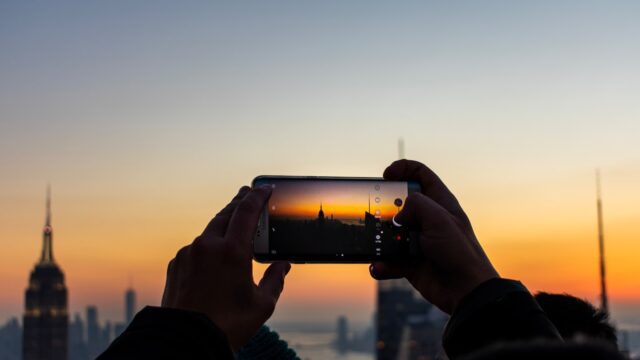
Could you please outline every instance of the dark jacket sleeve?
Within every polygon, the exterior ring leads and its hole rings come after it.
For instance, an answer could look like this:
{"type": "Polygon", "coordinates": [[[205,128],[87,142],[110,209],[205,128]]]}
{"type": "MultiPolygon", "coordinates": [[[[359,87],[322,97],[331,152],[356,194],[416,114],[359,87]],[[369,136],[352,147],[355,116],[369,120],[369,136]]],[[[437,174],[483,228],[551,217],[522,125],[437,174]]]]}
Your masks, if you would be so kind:
{"type": "Polygon", "coordinates": [[[97,360],[120,359],[234,359],[225,334],[205,315],[196,312],[174,309],[152,307],[148,306],[138,313],[128,327],[119,337],[115,339],[106,351],[97,360]]]}
{"type": "Polygon", "coordinates": [[[280,338],[278,333],[272,330],[264,324],[247,344],[240,348],[236,356],[236,360],[251,360],[255,359],[266,360],[298,360],[300,359],[294,350],[289,347],[288,343],[280,338]]]}
{"type": "Polygon", "coordinates": [[[496,343],[511,341],[524,341],[536,339],[545,339],[562,341],[561,336],[527,289],[518,281],[503,279],[491,279],[480,285],[462,300],[448,322],[443,338],[443,346],[450,359],[455,359],[496,343]]]}

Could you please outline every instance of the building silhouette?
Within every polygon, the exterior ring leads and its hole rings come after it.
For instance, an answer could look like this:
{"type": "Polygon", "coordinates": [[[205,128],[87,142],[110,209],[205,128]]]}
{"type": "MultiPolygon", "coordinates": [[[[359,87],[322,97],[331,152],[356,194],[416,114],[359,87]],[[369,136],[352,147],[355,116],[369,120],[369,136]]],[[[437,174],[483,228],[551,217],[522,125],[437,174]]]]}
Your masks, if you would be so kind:
{"type": "MultiPolygon", "coordinates": [[[[421,358],[421,356],[428,356],[434,358],[437,352],[431,344],[438,342],[440,338],[432,335],[438,333],[425,330],[435,326],[440,332],[444,326],[444,322],[435,322],[426,320],[430,312],[435,311],[434,307],[421,296],[405,278],[378,281],[376,305],[376,319],[375,323],[376,331],[376,356],[378,360],[397,359],[406,359],[421,358]],[[426,336],[420,337],[412,336],[419,333],[426,336]],[[422,350],[414,352],[415,347],[422,350]]],[[[398,155],[400,159],[404,159],[404,139],[398,139],[398,155]]]]}
{"type": "Polygon", "coordinates": [[[349,349],[348,322],[347,318],[344,316],[340,316],[337,321],[337,333],[335,346],[339,353],[346,353],[349,349]]]}
{"type": "Polygon", "coordinates": [[[84,360],[88,359],[87,346],[85,338],[85,325],[79,314],[75,312],[74,318],[69,327],[69,360],[84,360]]]}
{"type": "Polygon", "coordinates": [[[43,240],[42,251],[40,259],[31,272],[28,287],[25,293],[25,310],[23,320],[24,327],[23,336],[23,360],[66,360],[68,349],[68,315],[67,290],[64,280],[64,274],[54,260],[53,253],[53,233],[51,223],[51,205],[50,192],[48,188],[46,204],[46,219],[43,231],[43,240]]]}
{"type": "Polygon", "coordinates": [[[92,305],[86,307],[87,339],[87,344],[88,354],[90,358],[95,358],[101,351],[101,341],[102,333],[100,325],[98,319],[98,311],[96,306],[90,306],[92,305]]]}
{"type": "Polygon", "coordinates": [[[128,288],[125,293],[125,324],[128,325],[132,321],[134,316],[136,312],[136,294],[134,288],[128,288]]]}
{"type": "Polygon", "coordinates": [[[600,289],[601,308],[604,313],[609,313],[607,290],[606,282],[605,259],[603,215],[600,176],[598,169],[596,172],[597,200],[597,209],[598,231],[599,260],[600,289]]]}
{"type": "Polygon", "coordinates": [[[21,355],[22,333],[22,329],[17,318],[14,317],[8,320],[4,325],[0,326],[0,359],[5,360],[19,360],[21,355]]]}

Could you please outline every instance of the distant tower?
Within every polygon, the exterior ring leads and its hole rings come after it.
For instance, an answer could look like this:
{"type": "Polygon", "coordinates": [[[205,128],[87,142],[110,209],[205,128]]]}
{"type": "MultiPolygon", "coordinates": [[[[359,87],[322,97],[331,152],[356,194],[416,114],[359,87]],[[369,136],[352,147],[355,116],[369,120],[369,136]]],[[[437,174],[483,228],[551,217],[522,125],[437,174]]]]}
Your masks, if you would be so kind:
{"type": "Polygon", "coordinates": [[[323,209],[322,207],[322,203],[320,203],[320,209],[318,215],[318,219],[322,221],[325,218],[323,209]]]}
{"type": "Polygon", "coordinates": [[[125,323],[127,324],[131,323],[136,311],[136,294],[133,288],[131,286],[125,293],[125,323]]]}
{"type": "Polygon", "coordinates": [[[604,241],[603,222],[602,207],[601,192],[600,175],[599,170],[596,170],[597,204],[598,233],[600,269],[600,279],[601,291],[600,295],[601,299],[601,308],[604,312],[609,313],[607,292],[606,289],[605,256],[604,251],[604,241]]]}
{"type": "MultiPolygon", "coordinates": [[[[397,359],[401,349],[408,345],[402,338],[403,331],[407,328],[410,318],[414,316],[424,316],[430,311],[431,305],[423,299],[405,278],[377,281],[378,285],[376,305],[376,358],[379,360],[397,359]]],[[[398,139],[398,155],[399,159],[404,159],[404,143],[403,139],[398,139]]]]}
{"type": "Polygon", "coordinates": [[[23,321],[24,325],[23,340],[23,360],[66,360],[68,353],[68,316],[67,289],[64,282],[64,274],[58,265],[54,262],[52,245],[51,204],[50,188],[47,188],[46,213],[46,219],[43,231],[43,240],[42,251],[39,262],[35,266],[30,275],[29,285],[25,293],[25,311],[23,321]]]}
{"type": "Polygon", "coordinates": [[[336,349],[341,353],[345,353],[349,350],[348,327],[348,319],[344,316],[339,316],[337,322],[336,346],[336,349]]]}
{"type": "Polygon", "coordinates": [[[103,349],[101,347],[101,329],[99,324],[97,307],[89,305],[86,309],[87,333],[87,347],[90,358],[94,358],[98,356],[103,349]]]}

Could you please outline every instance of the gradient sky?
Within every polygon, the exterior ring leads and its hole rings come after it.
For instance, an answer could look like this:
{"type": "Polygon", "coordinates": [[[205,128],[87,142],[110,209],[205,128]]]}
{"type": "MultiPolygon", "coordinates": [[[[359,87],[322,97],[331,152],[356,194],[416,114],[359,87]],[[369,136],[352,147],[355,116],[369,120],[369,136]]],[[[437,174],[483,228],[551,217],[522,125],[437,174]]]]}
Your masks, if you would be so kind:
{"type": "Polygon", "coordinates": [[[394,204],[394,199],[400,199],[404,201],[407,195],[407,184],[402,182],[374,182],[368,181],[364,182],[335,180],[331,181],[302,181],[274,180],[275,187],[269,201],[269,212],[271,216],[281,216],[289,218],[306,219],[317,219],[321,203],[326,217],[333,217],[337,220],[363,220],[366,212],[379,215],[381,219],[389,221],[399,210],[394,204]],[[374,188],[378,184],[378,191],[374,188]]]}
{"type": "MultiPolygon", "coordinates": [[[[40,252],[46,183],[53,184],[54,254],[66,273],[72,312],[97,303],[103,318],[122,319],[123,292],[131,278],[142,303],[158,304],[168,261],[181,246],[191,241],[240,186],[259,174],[377,176],[397,157],[397,138],[404,137],[407,157],[423,161],[437,171],[455,193],[470,216],[478,236],[502,275],[523,280],[532,290],[565,291],[596,301],[598,285],[594,168],[602,169],[609,286],[615,320],[640,327],[640,188],[640,21],[639,1],[468,1],[448,2],[424,1],[268,1],[231,2],[33,1],[0,1],[0,321],[21,312],[28,275],[40,252]]],[[[286,321],[333,321],[338,314],[347,314],[357,322],[371,319],[375,287],[365,265],[298,265],[292,270],[275,319],[286,321]]]]}

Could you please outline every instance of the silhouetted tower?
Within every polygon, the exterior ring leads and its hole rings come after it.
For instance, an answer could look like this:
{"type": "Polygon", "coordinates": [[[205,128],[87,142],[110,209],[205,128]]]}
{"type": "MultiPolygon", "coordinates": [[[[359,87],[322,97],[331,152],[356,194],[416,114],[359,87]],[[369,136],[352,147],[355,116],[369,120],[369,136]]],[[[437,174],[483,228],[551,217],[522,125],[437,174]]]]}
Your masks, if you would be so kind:
{"type": "Polygon", "coordinates": [[[603,224],[602,205],[601,192],[600,175],[599,170],[596,170],[597,203],[598,234],[599,251],[600,279],[601,291],[600,295],[601,299],[601,308],[604,312],[609,313],[607,292],[606,287],[605,257],[604,250],[604,239],[603,224]]]}
{"type": "Polygon", "coordinates": [[[136,304],[136,294],[133,288],[129,288],[125,293],[125,323],[128,324],[131,322],[135,314],[136,304]]]}
{"type": "MultiPolygon", "coordinates": [[[[407,279],[402,278],[400,279],[394,279],[378,281],[377,301],[376,310],[376,358],[379,360],[396,359],[400,350],[404,345],[401,336],[408,323],[409,318],[415,315],[426,315],[432,306],[422,298],[414,289],[407,279]]],[[[398,155],[399,159],[404,159],[404,141],[399,138],[398,145],[398,155]]]]}
{"type": "Polygon", "coordinates": [[[24,325],[23,340],[23,360],[66,360],[68,353],[68,316],[67,289],[64,282],[64,274],[58,265],[54,262],[52,245],[53,235],[51,221],[51,203],[50,188],[47,187],[46,219],[43,231],[43,241],[41,257],[30,274],[29,285],[25,293],[25,311],[23,321],[24,325]]]}
{"type": "Polygon", "coordinates": [[[87,334],[87,345],[88,353],[90,358],[94,358],[98,356],[102,350],[101,337],[101,329],[99,324],[97,307],[91,305],[86,307],[87,334]]]}
{"type": "Polygon", "coordinates": [[[324,212],[322,207],[322,203],[320,203],[320,207],[318,215],[318,219],[321,221],[323,221],[325,218],[324,212]]]}
{"type": "Polygon", "coordinates": [[[348,327],[348,319],[344,316],[339,316],[337,321],[336,348],[340,353],[345,353],[349,350],[348,327]]]}

